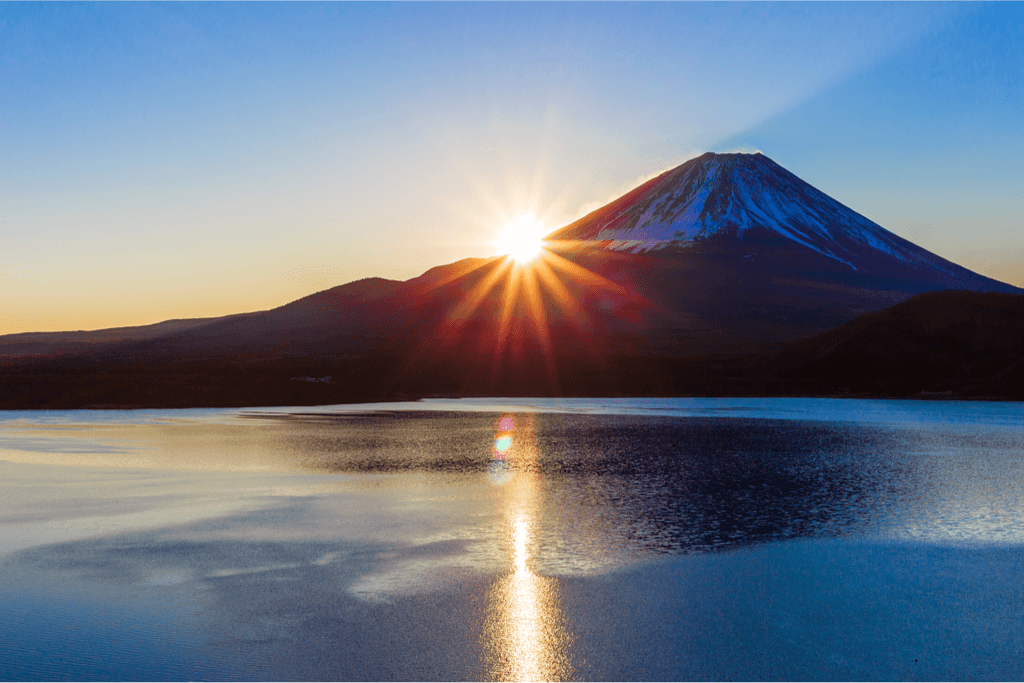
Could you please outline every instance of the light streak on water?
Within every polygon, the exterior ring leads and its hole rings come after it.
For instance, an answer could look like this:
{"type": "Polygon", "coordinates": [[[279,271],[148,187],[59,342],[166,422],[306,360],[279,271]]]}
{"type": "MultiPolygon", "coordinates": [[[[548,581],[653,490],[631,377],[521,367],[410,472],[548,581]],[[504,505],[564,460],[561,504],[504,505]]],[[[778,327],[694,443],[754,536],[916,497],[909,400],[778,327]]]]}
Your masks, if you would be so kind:
{"type": "MultiPolygon", "coordinates": [[[[532,415],[515,419],[518,429],[508,437],[508,449],[495,448],[495,460],[510,474],[500,482],[492,475],[488,480],[502,487],[504,524],[507,532],[507,572],[495,581],[488,593],[488,615],[483,634],[483,643],[488,666],[488,677],[493,680],[529,681],[566,680],[572,676],[569,654],[570,641],[560,607],[560,593],[557,579],[537,575],[531,565],[537,550],[536,522],[542,507],[542,487],[537,460],[539,456],[532,415]]],[[[499,421],[498,429],[509,433],[514,421],[506,416],[499,421]]]]}

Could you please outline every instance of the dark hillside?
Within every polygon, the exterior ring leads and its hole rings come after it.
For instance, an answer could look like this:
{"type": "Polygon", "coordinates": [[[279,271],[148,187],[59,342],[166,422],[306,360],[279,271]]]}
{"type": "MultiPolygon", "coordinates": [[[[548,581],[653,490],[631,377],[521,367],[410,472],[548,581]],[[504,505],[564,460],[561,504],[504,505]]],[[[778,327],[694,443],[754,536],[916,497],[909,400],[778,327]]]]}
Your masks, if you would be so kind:
{"type": "Polygon", "coordinates": [[[848,391],[895,396],[906,396],[948,393],[953,396],[1024,398],[1024,296],[989,292],[943,291],[922,294],[884,311],[866,315],[830,331],[796,343],[774,361],[771,367],[773,373],[786,378],[815,383],[823,392],[848,391]]]}

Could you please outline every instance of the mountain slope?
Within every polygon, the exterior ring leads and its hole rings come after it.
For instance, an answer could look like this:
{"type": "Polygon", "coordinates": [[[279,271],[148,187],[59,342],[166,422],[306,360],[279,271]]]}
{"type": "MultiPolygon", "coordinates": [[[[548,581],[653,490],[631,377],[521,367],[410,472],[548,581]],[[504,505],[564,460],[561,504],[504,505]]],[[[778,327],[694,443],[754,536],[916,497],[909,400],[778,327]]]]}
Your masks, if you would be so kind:
{"type": "Polygon", "coordinates": [[[831,329],[860,315],[899,303],[921,292],[949,289],[1014,292],[1021,290],[962,268],[897,236],[812,187],[762,154],[706,154],[691,160],[651,180],[618,199],[550,235],[553,249],[644,294],[665,314],[645,331],[647,352],[672,355],[695,355],[725,352],[771,352],[781,350],[781,344],[831,329]]]}
{"type": "Polygon", "coordinates": [[[225,321],[244,318],[255,314],[247,313],[213,318],[175,319],[148,325],[112,328],[88,331],[37,332],[9,334],[0,336],[0,358],[20,358],[38,356],[56,356],[100,351],[125,344],[150,341],[225,321]]]}
{"type": "Polygon", "coordinates": [[[1006,291],[1008,286],[964,269],[893,234],[800,179],[762,154],[717,154],[707,153],[660,175],[604,207],[553,233],[549,239],[594,247],[644,253],[669,247],[683,248],[711,240],[732,240],[738,249],[756,250],[760,243],[788,243],[833,260],[843,271],[915,279],[952,288],[1006,291]]]}

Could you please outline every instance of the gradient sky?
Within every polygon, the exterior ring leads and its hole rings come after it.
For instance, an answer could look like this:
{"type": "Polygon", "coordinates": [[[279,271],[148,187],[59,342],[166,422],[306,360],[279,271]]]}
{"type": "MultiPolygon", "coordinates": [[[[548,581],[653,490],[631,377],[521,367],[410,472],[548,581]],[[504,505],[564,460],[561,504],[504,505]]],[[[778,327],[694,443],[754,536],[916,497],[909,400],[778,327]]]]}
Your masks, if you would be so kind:
{"type": "Polygon", "coordinates": [[[555,229],[658,173],[705,151],[761,151],[808,182],[899,235],[983,274],[1024,287],[1024,4],[803,3],[173,4],[0,4],[0,14],[0,333],[101,328],[270,308],[322,289],[371,275],[404,280],[442,263],[495,253],[496,229],[519,214],[530,211],[555,229]]]}

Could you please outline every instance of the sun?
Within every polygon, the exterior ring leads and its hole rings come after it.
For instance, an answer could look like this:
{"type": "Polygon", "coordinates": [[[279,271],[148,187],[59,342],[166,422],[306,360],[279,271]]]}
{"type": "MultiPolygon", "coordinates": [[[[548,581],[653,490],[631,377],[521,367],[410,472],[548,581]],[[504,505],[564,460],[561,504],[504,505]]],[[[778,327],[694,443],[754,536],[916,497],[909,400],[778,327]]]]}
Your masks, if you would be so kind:
{"type": "Polygon", "coordinates": [[[544,225],[531,214],[524,214],[507,223],[501,230],[498,237],[498,243],[499,253],[507,254],[518,264],[524,264],[535,260],[540,254],[543,247],[543,239],[548,231],[544,225]]]}

